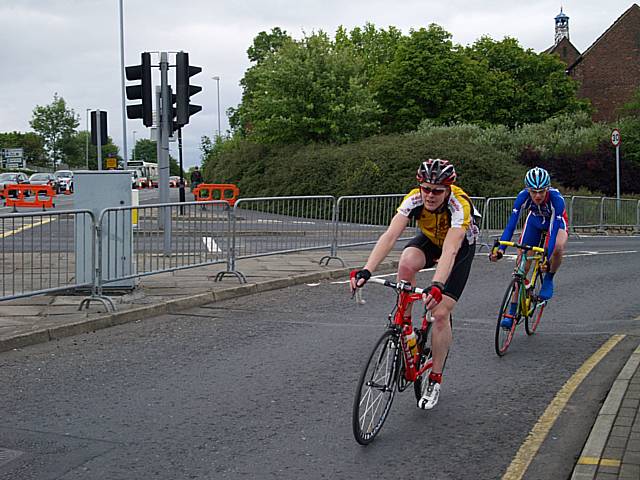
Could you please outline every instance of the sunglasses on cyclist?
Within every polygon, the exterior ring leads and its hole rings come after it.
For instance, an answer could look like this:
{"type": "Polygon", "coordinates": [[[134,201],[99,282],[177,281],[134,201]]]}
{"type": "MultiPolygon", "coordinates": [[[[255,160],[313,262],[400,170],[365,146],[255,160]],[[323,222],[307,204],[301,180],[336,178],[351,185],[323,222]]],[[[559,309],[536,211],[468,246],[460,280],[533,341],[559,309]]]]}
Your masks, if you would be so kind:
{"type": "Polygon", "coordinates": [[[433,188],[433,187],[424,186],[420,185],[420,189],[426,194],[432,193],[435,195],[440,195],[446,192],[447,190],[446,188],[438,187],[433,188]]]}
{"type": "Polygon", "coordinates": [[[542,193],[546,193],[548,189],[547,188],[537,189],[529,188],[528,191],[535,194],[542,193]]]}

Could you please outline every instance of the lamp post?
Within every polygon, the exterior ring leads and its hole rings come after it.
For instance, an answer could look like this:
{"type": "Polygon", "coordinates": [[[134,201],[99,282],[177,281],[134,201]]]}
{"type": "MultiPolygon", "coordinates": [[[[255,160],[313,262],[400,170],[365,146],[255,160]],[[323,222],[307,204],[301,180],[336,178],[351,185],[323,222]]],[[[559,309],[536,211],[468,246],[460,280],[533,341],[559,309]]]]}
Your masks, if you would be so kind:
{"type": "Polygon", "coordinates": [[[136,135],[137,131],[135,130],[132,131],[133,135],[133,145],[132,156],[132,160],[135,160],[135,156],[136,140],[136,135]]]}
{"type": "Polygon", "coordinates": [[[220,77],[218,76],[214,76],[211,78],[217,82],[217,108],[218,130],[218,137],[221,137],[221,133],[220,114],[220,77]]]}
{"type": "Polygon", "coordinates": [[[86,139],[85,158],[86,168],[88,171],[89,167],[88,155],[89,147],[89,139],[90,135],[89,126],[89,113],[91,109],[87,107],[86,112],[86,139]]]}
{"type": "Polygon", "coordinates": [[[123,0],[119,0],[120,37],[121,82],[121,94],[122,116],[123,143],[124,163],[124,169],[126,170],[128,166],[127,137],[126,107],[125,92],[125,82],[124,37],[123,3],[123,0]]]}

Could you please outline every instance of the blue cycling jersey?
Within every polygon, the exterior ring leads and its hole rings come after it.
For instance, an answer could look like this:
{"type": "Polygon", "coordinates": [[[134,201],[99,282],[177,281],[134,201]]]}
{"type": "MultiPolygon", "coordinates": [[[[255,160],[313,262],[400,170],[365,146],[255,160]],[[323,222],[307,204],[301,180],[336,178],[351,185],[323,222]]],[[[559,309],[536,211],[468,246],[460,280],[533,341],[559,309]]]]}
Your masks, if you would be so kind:
{"type": "MultiPolygon", "coordinates": [[[[565,207],[564,199],[558,189],[550,188],[547,193],[544,200],[540,205],[536,205],[533,201],[528,191],[524,189],[517,195],[510,218],[500,240],[505,241],[510,241],[517,224],[521,211],[525,210],[529,210],[529,215],[535,217],[535,221],[531,222],[527,221],[523,237],[531,238],[531,235],[527,235],[527,228],[537,228],[541,233],[543,229],[548,232],[549,236],[548,243],[548,256],[552,256],[558,230],[567,228],[566,222],[565,207]]],[[[507,247],[501,246],[499,247],[503,252],[507,247]]]]}

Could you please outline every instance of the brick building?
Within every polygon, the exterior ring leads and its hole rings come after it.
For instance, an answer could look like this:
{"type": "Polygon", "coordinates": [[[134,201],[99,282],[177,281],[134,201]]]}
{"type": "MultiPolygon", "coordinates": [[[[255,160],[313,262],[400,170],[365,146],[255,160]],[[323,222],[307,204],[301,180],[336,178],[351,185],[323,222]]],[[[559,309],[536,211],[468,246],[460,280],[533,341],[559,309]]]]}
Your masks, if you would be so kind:
{"type": "Polygon", "coordinates": [[[578,96],[590,99],[594,108],[593,121],[614,121],[617,117],[620,107],[629,102],[634,93],[640,86],[640,6],[634,4],[626,11],[586,50],[581,54],[569,41],[568,17],[562,11],[556,18],[556,43],[545,52],[556,54],[568,64],[567,73],[580,83],[578,96]]]}

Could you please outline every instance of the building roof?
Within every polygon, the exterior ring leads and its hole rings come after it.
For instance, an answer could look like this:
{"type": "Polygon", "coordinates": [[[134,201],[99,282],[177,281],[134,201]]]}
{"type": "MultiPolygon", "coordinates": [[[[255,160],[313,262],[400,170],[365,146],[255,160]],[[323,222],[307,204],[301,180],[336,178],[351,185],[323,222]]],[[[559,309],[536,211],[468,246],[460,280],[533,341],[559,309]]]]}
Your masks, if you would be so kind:
{"type": "Polygon", "coordinates": [[[611,25],[611,26],[600,35],[589,48],[588,48],[568,67],[568,71],[569,71],[582,61],[584,57],[588,55],[609,33],[617,27],[628,14],[634,10],[640,11],[639,5],[635,3],[630,7],[615,21],[611,25]]]}
{"type": "Polygon", "coordinates": [[[578,54],[576,55],[580,55],[580,54],[579,50],[575,47],[567,37],[563,37],[561,41],[547,49],[542,52],[543,53],[551,54],[556,53],[560,53],[561,46],[562,47],[569,47],[574,50],[578,54]]]}

